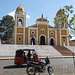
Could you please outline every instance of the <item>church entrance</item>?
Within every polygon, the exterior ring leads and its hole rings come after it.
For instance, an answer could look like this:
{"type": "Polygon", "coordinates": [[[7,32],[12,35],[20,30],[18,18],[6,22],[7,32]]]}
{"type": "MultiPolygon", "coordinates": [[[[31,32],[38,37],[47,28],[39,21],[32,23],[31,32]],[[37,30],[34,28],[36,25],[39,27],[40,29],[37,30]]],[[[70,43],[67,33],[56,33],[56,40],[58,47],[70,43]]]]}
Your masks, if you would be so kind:
{"type": "Polygon", "coordinates": [[[41,36],[40,39],[40,45],[45,45],[45,36],[41,36]]]}
{"type": "Polygon", "coordinates": [[[52,39],[54,38],[50,39],[50,45],[54,45],[54,39],[52,39]]]}
{"type": "Polygon", "coordinates": [[[31,38],[31,45],[35,45],[35,38],[31,38]]]}

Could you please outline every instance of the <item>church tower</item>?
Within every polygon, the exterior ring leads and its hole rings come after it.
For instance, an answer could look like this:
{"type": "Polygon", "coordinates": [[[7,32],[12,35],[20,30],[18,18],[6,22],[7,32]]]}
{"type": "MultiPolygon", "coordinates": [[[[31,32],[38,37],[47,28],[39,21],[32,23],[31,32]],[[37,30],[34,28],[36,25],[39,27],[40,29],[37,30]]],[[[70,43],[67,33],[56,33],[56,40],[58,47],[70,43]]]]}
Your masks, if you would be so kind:
{"type": "Polygon", "coordinates": [[[64,20],[64,18],[66,15],[63,9],[60,8],[56,15],[56,22],[55,27],[58,28],[67,28],[68,27],[67,23],[68,21],[66,17],[64,20]]]}
{"type": "Polygon", "coordinates": [[[26,13],[23,7],[21,5],[16,9],[15,14],[15,24],[14,29],[15,29],[14,33],[15,31],[14,36],[14,40],[15,44],[25,44],[25,33],[26,21],[26,13]]]}

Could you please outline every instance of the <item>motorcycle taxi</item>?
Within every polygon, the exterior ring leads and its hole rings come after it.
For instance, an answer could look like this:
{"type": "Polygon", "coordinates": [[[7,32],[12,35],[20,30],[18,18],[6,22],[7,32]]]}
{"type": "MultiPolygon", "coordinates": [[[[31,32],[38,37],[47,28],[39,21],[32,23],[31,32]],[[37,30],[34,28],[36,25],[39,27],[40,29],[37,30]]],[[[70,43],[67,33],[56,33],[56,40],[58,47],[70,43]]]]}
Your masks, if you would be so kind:
{"type": "Polygon", "coordinates": [[[28,64],[29,61],[39,62],[41,60],[38,59],[38,55],[36,53],[34,49],[18,49],[17,51],[16,49],[15,59],[14,60],[14,64],[18,65],[27,64],[28,64]]]}

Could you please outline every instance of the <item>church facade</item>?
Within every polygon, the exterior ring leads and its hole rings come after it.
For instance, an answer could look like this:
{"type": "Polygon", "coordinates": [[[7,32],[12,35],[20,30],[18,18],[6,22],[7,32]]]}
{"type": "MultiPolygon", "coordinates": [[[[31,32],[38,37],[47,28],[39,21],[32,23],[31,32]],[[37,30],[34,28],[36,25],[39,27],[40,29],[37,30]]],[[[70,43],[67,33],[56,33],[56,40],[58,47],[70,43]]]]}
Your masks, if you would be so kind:
{"type": "MultiPolygon", "coordinates": [[[[69,30],[68,32],[67,26],[65,23],[63,28],[61,28],[61,27],[57,25],[57,24],[56,22],[55,27],[53,27],[49,25],[49,21],[45,18],[43,18],[43,13],[40,19],[39,17],[38,19],[37,19],[35,24],[30,26],[26,27],[26,13],[23,7],[21,6],[19,6],[16,10],[15,15],[15,19],[14,34],[14,43],[16,44],[29,45],[33,45],[31,44],[36,45],[54,45],[65,46],[63,45],[68,46],[69,46],[69,36],[68,38],[69,34],[68,36],[69,30]]],[[[60,17],[57,15],[59,14],[59,10],[56,15],[56,17],[60,17]]]]}

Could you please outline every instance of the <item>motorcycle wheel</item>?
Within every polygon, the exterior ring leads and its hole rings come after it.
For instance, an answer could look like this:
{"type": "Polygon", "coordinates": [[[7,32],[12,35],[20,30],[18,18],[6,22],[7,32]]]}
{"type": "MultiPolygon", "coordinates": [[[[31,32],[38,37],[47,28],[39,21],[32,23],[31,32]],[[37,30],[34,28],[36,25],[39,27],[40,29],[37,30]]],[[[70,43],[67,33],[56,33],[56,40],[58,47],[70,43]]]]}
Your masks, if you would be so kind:
{"type": "Polygon", "coordinates": [[[35,75],[36,73],[35,67],[31,66],[27,67],[26,71],[28,75],[35,75]]]}
{"type": "Polygon", "coordinates": [[[48,71],[49,75],[54,75],[54,71],[52,67],[48,69],[48,71]]]}

